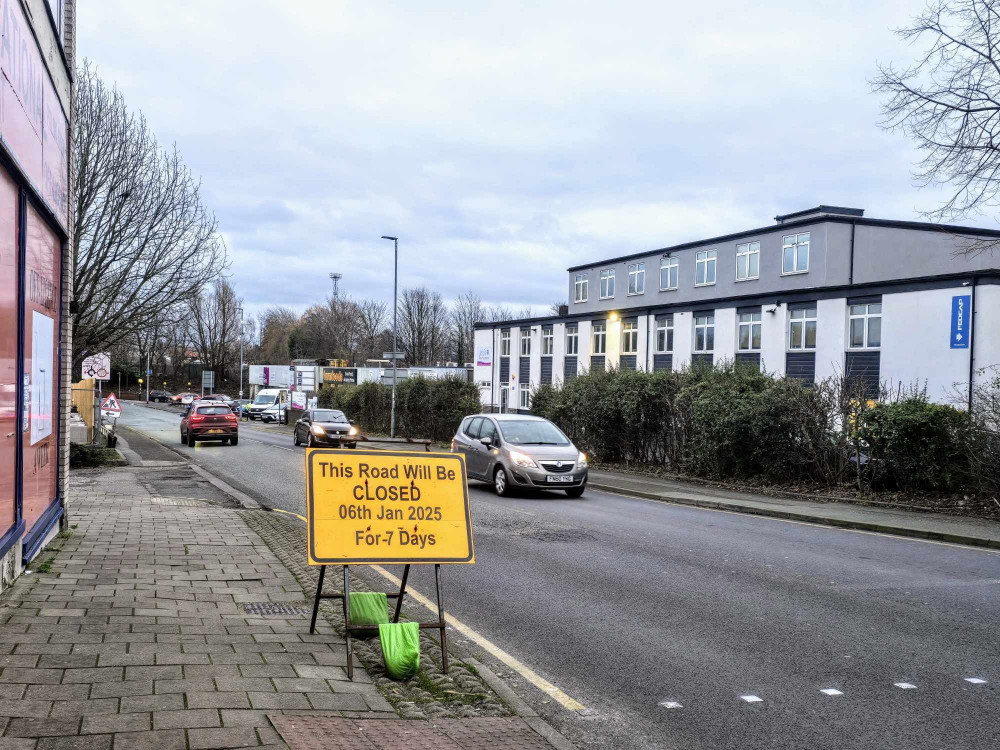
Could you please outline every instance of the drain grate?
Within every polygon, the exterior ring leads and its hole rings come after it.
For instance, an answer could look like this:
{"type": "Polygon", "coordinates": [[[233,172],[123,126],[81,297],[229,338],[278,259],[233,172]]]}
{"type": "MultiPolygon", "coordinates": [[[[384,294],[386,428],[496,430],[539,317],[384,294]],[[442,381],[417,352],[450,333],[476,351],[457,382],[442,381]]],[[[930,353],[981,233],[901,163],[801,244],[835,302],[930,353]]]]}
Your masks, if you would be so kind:
{"type": "Polygon", "coordinates": [[[304,616],[311,612],[304,607],[292,605],[286,603],[274,602],[248,602],[240,604],[242,609],[246,614],[261,616],[304,616]]]}

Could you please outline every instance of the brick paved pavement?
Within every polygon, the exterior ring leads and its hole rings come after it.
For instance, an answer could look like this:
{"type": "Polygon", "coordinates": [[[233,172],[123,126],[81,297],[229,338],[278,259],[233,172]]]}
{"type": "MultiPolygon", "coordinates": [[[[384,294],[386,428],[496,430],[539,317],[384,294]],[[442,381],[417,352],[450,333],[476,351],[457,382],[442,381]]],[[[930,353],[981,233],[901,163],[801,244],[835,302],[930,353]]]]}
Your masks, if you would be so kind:
{"type": "MultiPolygon", "coordinates": [[[[72,517],[78,526],[56,556],[48,573],[24,574],[0,602],[0,749],[125,748],[185,749],[256,746],[285,747],[266,714],[301,713],[356,718],[397,716],[358,664],[353,683],[346,681],[343,640],[325,623],[311,636],[305,616],[252,616],[239,606],[251,602],[302,602],[307,598],[296,580],[259,537],[245,525],[239,511],[198,500],[89,494],[72,499],[72,517]]],[[[51,556],[47,550],[35,562],[36,567],[51,556]]]]}

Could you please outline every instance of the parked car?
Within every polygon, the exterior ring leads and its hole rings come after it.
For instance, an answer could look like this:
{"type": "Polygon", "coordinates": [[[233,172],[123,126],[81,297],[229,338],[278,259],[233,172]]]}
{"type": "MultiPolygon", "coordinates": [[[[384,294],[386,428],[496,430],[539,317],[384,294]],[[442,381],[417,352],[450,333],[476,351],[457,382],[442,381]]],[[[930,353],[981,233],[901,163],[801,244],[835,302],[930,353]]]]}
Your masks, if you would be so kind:
{"type": "Polygon", "coordinates": [[[548,420],[534,416],[509,414],[469,415],[461,423],[451,445],[451,451],[465,454],[467,477],[492,483],[497,496],[506,496],[514,487],[551,489],[563,489],[569,497],[579,497],[584,493],[588,477],[587,458],[560,429],[548,420]]]}
{"type": "Polygon", "coordinates": [[[352,425],[342,411],[330,409],[316,409],[305,411],[302,417],[295,424],[293,432],[293,445],[299,445],[305,442],[309,447],[324,446],[356,448],[359,432],[356,426],[352,425]]]}
{"type": "Polygon", "coordinates": [[[229,402],[233,412],[239,416],[243,416],[244,407],[252,402],[248,399],[235,399],[229,402]]]}
{"type": "Polygon", "coordinates": [[[208,400],[223,401],[227,403],[231,402],[233,400],[230,396],[222,394],[212,394],[203,396],[202,398],[208,400]]]}
{"type": "Polygon", "coordinates": [[[192,396],[196,394],[188,392],[182,392],[176,394],[169,397],[169,403],[176,405],[180,405],[185,396],[192,396]]]}
{"type": "Polygon", "coordinates": [[[210,401],[201,399],[191,404],[181,417],[180,430],[181,442],[193,448],[198,441],[213,441],[218,440],[225,444],[238,445],[238,419],[227,403],[220,401],[210,401]]]}
{"type": "Polygon", "coordinates": [[[249,409],[249,419],[254,420],[259,419],[264,422],[281,421],[282,413],[288,408],[289,394],[288,389],[274,388],[265,388],[258,392],[249,409]]]}
{"type": "Polygon", "coordinates": [[[150,392],[149,397],[149,401],[154,402],[161,402],[166,403],[173,397],[167,390],[155,390],[150,392]]]}

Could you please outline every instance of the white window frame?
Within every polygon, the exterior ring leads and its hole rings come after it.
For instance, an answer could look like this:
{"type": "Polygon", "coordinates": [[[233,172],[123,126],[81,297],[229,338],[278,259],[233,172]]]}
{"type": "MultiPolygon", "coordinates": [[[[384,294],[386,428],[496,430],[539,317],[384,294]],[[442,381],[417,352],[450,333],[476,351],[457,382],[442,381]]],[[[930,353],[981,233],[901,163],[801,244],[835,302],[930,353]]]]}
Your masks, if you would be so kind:
{"type": "Polygon", "coordinates": [[[694,331],[694,335],[692,341],[695,353],[714,353],[715,333],[715,317],[714,313],[703,313],[693,315],[694,331]],[[703,339],[706,346],[702,348],[698,348],[698,330],[703,328],[703,339]],[[707,348],[709,334],[709,330],[711,332],[712,346],[707,348]]]}
{"type": "Polygon", "coordinates": [[[740,243],[736,245],[736,281],[745,281],[759,279],[760,271],[760,241],[751,241],[753,242],[740,243]],[[740,264],[741,258],[744,259],[745,269],[744,275],[740,276],[740,264]],[[755,262],[757,266],[755,274],[750,274],[751,261],[755,262]]]}
{"type": "Polygon", "coordinates": [[[848,304],[848,314],[847,339],[848,349],[856,351],[863,350],[877,351],[881,348],[882,310],[882,303],[880,301],[854,304],[848,304]],[[854,346],[852,338],[853,320],[863,320],[864,346],[854,346]],[[879,330],[878,343],[874,346],[870,344],[871,324],[874,319],[878,319],[878,326],[879,330]],[[858,307],[864,307],[864,312],[856,314],[853,310],[858,307]],[[872,311],[872,306],[877,306],[878,311],[872,311]]]}
{"type": "Polygon", "coordinates": [[[586,274],[576,274],[574,281],[574,303],[588,302],[589,290],[589,280],[586,274]]]}
{"type": "Polygon", "coordinates": [[[566,355],[574,356],[579,354],[579,329],[577,325],[566,325],[566,355]]]}
{"type": "Polygon", "coordinates": [[[638,350],[638,337],[639,329],[637,320],[622,321],[621,346],[621,353],[630,355],[637,354],[638,350]]]}
{"type": "Polygon", "coordinates": [[[762,316],[760,310],[752,312],[737,313],[737,351],[742,352],[760,352],[761,348],[762,326],[762,316]],[[749,347],[742,347],[742,332],[744,328],[748,329],[748,333],[749,347]],[[754,348],[754,331],[755,327],[757,336],[757,346],[754,348]]]}
{"type": "Polygon", "coordinates": [[[809,269],[810,257],[810,232],[805,232],[792,235],[787,235],[783,237],[782,245],[781,266],[781,275],[791,275],[807,273],[809,269]],[[792,270],[786,270],[785,257],[787,250],[791,250],[792,256],[792,270]],[[799,249],[805,247],[805,268],[799,268],[799,249]]]}
{"type": "Polygon", "coordinates": [[[511,346],[511,333],[510,329],[501,331],[501,337],[500,342],[501,356],[510,356],[511,346]]]}
{"type": "Polygon", "coordinates": [[[679,283],[679,259],[675,257],[661,258],[660,271],[660,291],[664,291],[677,290],[679,283]],[[663,286],[663,271],[667,270],[667,285],[663,286]],[[670,283],[672,274],[674,284],[670,283]],[[672,269],[673,274],[669,273],[672,269]]]}
{"type": "Polygon", "coordinates": [[[817,305],[809,307],[796,307],[788,309],[788,333],[786,341],[787,350],[794,352],[816,351],[816,340],[818,333],[817,305]],[[814,342],[812,346],[807,345],[807,333],[810,325],[814,332],[813,338],[814,342]],[[795,335],[795,325],[799,323],[799,336],[795,335]],[[795,345],[798,338],[799,344],[795,345]]]}
{"type": "Polygon", "coordinates": [[[634,296],[644,294],[645,284],[645,262],[638,262],[628,265],[628,289],[627,296],[634,296]]]}
{"type": "Polygon", "coordinates": [[[695,257],[696,272],[695,273],[695,287],[715,285],[717,277],[717,266],[718,254],[716,249],[709,250],[697,251],[695,257]],[[699,274],[699,270],[704,266],[704,281],[698,283],[699,274]],[[709,276],[709,267],[711,270],[711,281],[708,280],[709,276]]]}
{"type": "Polygon", "coordinates": [[[543,326],[541,330],[541,356],[549,356],[553,355],[554,349],[554,331],[552,326],[547,327],[543,326]]]}
{"type": "Polygon", "coordinates": [[[531,328],[522,328],[520,331],[520,335],[519,339],[520,343],[520,357],[531,356],[531,328]]]}
{"type": "Polygon", "coordinates": [[[530,388],[530,384],[526,383],[520,383],[518,387],[518,409],[530,409],[530,399],[531,393],[530,388]]]}
{"type": "Polygon", "coordinates": [[[602,322],[594,322],[591,327],[591,332],[592,348],[591,353],[594,355],[606,355],[607,327],[606,323],[602,322]]]}
{"type": "Polygon", "coordinates": [[[605,269],[600,272],[600,299],[612,299],[615,295],[615,269],[605,269]]]}
{"type": "Polygon", "coordinates": [[[670,353],[673,351],[674,337],[674,324],[672,315],[668,315],[662,319],[655,321],[655,340],[654,338],[655,353],[660,354],[670,353]],[[660,343],[660,337],[661,331],[663,334],[663,341],[665,348],[661,348],[660,343]]]}

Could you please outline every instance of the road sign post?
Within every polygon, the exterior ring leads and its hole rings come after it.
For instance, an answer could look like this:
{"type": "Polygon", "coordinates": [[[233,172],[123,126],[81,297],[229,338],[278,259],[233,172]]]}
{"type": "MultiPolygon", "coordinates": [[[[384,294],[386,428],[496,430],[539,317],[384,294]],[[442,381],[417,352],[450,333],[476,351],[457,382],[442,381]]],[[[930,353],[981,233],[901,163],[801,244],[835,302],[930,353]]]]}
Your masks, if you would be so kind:
{"type": "Polygon", "coordinates": [[[351,634],[377,631],[377,625],[353,625],[350,618],[350,564],[404,564],[400,591],[386,596],[396,600],[393,622],[398,622],[410,568],[414,564],[434,564],[438,609],[438,622],[420,623],[420,628],[440,630],[443,671],[448,672],[446,629],[440,586],[440,564],[474,563],[473,535],[464,457],[459,454],[349,450],[316,448],[306,451],[308,553],[309,564],[321,566],[309,630],[314,633],[320,599],[342,599],[344,606],[348,678],[353,679],[351,634]],[[343,565],[344,593],[322,594],[326,565],[343,565]]]}

